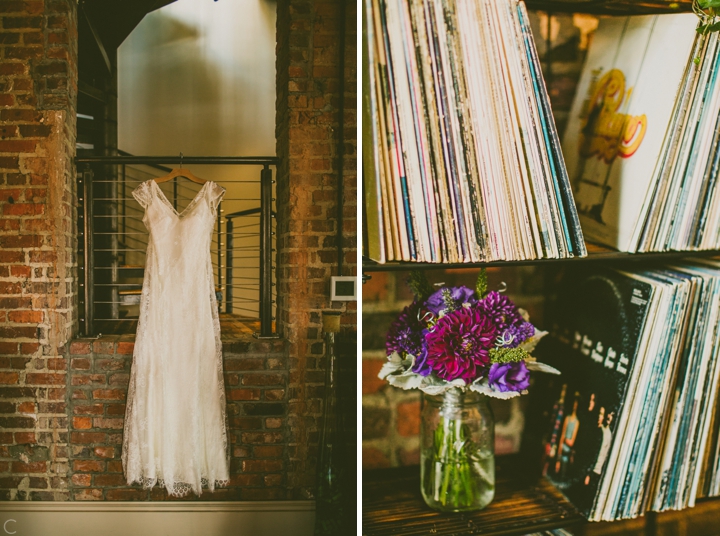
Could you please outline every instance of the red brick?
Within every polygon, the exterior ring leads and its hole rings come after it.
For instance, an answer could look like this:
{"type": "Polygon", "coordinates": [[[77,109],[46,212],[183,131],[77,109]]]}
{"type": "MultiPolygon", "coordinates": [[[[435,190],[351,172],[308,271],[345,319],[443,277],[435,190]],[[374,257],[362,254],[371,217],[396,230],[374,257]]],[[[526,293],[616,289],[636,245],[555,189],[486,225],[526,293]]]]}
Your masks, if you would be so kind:
{"type": "Polygon", "coordinates": [[[8,311],[8,319],[10,322],[25,323],[39,323],[43,321],[43,311],[21,311],[8,311]]]}
{"type": "Polygon", "coordinates": [[[420,453],[419,448],[408,450],[403,448],[399,448],[397,453],[400,465],[406,466],[407,465],[418,465],[420,462],[420,453]]]}
{"type": "Polygon", "coordinates": [[[400,435],[405,436],[417,436],[420,432],[420,401],[413,401],[400,404],[397,407],[397,430],[400,435]]]}
{"type": "Polygon", "coordinates": [[[125,404],[106,404],[106,415],[124,415],[126,408],[125,404]]]}
{"type": "Polygon", "coordinates": [[[103,472],[105,469],[105,462],[98,461],[92,460],[73,460],[73,471],[80,472],[103,472]]]}
{"type": "Polygon", "coordinates": [[[32,373],[28,373],[26,376],[26,384],[31,385],[56,385],[65,384],[66,378],[64,374],[33,373],[32,373]]]}
{"type": "Polygon", "coordinates": [[[92,391],[92,395],[94,399],[117,400],[124,400],[126,396],[125,391],[117,389],[101,389],[92,391]]]}
{"type": "Polygon", "coordinates": [[[0,64],[0,75],[4,76],[11,75],[15,75],[24,74],[27,67],[27,65],[22,63],[16,63],[4,63],[0,64]]]}
{"type": "Polygon", "coordinates": [[[79,405],[74,407],[73,412],[79,415],[103,415],[104,406],[101,404],[94,404],[92,405],[79,405]]]}
{"type": "Polygon", "coordinates": [[[0,342],[0,354],[7,355],[13,355],[18,353],[19,346],[17,342],[0,342]]]}
{"type": "Polygon", "coordinates": [[[122,429],[124,420],[121,418],[93,418],[93,427],[103,429],[122,429]]]}
{"type": "Polygon", "coordinates": [[[19,165],[18,157],[4,156],[0,156],[0,168],[10,170],[17,170],[19,165]]]}
{"type": "Polygon", "coordinates": [[[279,389],[269,389],[264,391],[265,400],[270,401],[279,401],[284,400],[285,396],[285,390],[279,389]]]}
{"type": "Polygon", "coordinates": [[[66,395],[66,388],[48,388],[47,391],[47,398],[50,400],[64,400],[66,395]]]}
{"type": "Polygon", "coordinates": [[[230,389],[228,398],[231,400],[260,400],[260,389],[230,389]]]}
{"type": "Polygon", "coordinates": [[[12,463],[12,473],[44,473],[47,469],[47,465],[45,461],[41,461],[25,463],[25,462],[16,461],[12,463]]]}
{"type": "Polygon", "coordinates": [[[71,368],[74,370],[89,370],[91,365],[90,359],[80,358],[73,358],[71,361],[71,368]]]}
{"type": "Polygon", "coordinates": [[[265,418],[265,424],[266,428],[271,429],[276,429],[281,427],[282,425],[282,419],[273,417],[269,418],[265,418]]]}
{"type": "Polygon", "coordinates": [[[111,340],[97,340],[93,342],[92,351],[96,354],[114,354],[114,349],[115,343],[111,340]]]}
{"type": "Polygon", "coordinates": [[[116,486],[123,486],[127,484],[125,479],[122,474],[99,474],[94,477],[94,485],[99,487],[116,486]]]}
{"type": "Polygon", "coordinates": [[[92,475],[88,474],[74,474],[71,479],[73,484],[80,487],[86,487],[90,486],[91,482],[92,475]]]}
{"type": "Polygon", "coordinates": [[[115,449],[112,447],[96,447],[94,450],[95,455],[102,458],[115,458],[115,449]]]}
{"type": "MultiPolygon", "coordinates": [[[[8,339],[21,338],[37,338],[37,328],[30,326],[0,326],[0,337],[8,339]]],[[[8,305],[18,303],[22,303],[22,300],[17,298],[6,298],[0,301],[1,305],[4,301],[8,305]]]]}
{"type": "Polygon", "coordinates": [[[107,383],[105,374],[73,374],[71,380],[71,385],[104,385],[107,383]]]}
{"type": "Polygon", "coordinates": [[[88,429],[92,428],[92,419],[88,417],[73,417],[73,428],[78,429],[88,429]]]}
{"type": "Polygon", "coordinates": [[[362,465],[363,469],[382,468],[390,467],[390,461],[386,454],[376,448],[368,447],[362,447],[362,465]]]}
{"type": "Polygon", "coordinates": [[[102,500],[103,497],[102,494],[103,493],[101,489],[86,489],[81,491],[73,493],[73,495],[75,500],[79,501],[88,500],[102,500]]]}
{"type": "Polygon", "coordinates": [[[266,475],[263,480],[266,486],[270,487],[275,486],[279,486],[283,483],[283,478],[282,474],[274,474],[270,475],[266,475]]]}
{"type": "MultiPolygon", "coordinates": [[[[7,249],[34,248],[42,247],[43,237],[36,235],[32,235],[22,234],[24,235],[8,236],[0,236],[0,247],[7,249]]],[[[15,292],[3,292],[6,293],[17,293],[15,292]]]]}
{"type": "Polygon", "coordinates": [[[230,358],[225,360],[224,369],[226,371],[263,370],[265,367],[265,360],[259,358],[255,359],[251,358],[235,359],[230,358]]]}
{"type": "Polygon", "coordinates": [[[103,433],[93,432],[71,432],[71,443],[83,444],[96,443],[101,443],[105,442],[107,438],[107,434],[103,433]]]}
{"type": "Polygon", "coordinates": [[[69,351],[70,351],[70,354],[77,355],[86,355],[91,353],[91,343],[83,341],[75,341],[71,343],[69,351]]]}
{"type": "Polygon", "coordinates": [[[283,460],[244,460],[242,463],[243,472],[253,473],[254,472],[267,472],[280,471],[283,467],[283,460]]]}
{"type": "Polygon", "coordinates": [[[118,342],[116,354],[129,355],[133,354],[134,348],[134,342],[118,342]]]}
{"type": "Polygon", "coordinates": [[[256,474],[236,474],[232,475],[231,474],[230,483],[231,486],[260,486],[262,483],[262,475],[256,474]]]}
{"type": "Polygon", "coordinates": [[[378,374],[386,360],[374,359],[362,359],[362,395],[371,394],[376,393],[386,385],[386,381],[378,379],[378,374]]]}
{"type": "Polygon", "coordinates": [[[253,448],[253,453],[255,457],[260,458],[274,458],[281,457],[283,453],[284,448],[281,446],[257,446],[253,448]]]}
{"type": "Polygon", "coordinates": [[[66,367],[66,360],[63,358],[47,358],[47,368],[51,370],[60,370],[64,371],[66,367]]]}
{"type": "Polygon", "coordinates": [[[32,414],[36,413],[37,409],[35,403],[33,402],[23,402],[19,404],[17,409],[18,413],[32,414]]]}
{"type": "Polygon", "coordinates": [[[19,374],[15,372],[0,372],[0,384],[6,384],[4,385],[14,384],[18,384],[19,374]]]}
{"type": "Polygon", "coordinates": [[[9,17],[3,17],[3,28],[8,29],[38,28],[42,28],[43,22],[43,17],[39,16],[21,16],[9,17]]]}
{"type": "Polygon", "coordinates": [[[16,432],[14,435],[15,443],[20,444],[32,444],[36,442],[35,434],[32,432],[16,432]]]}
{"type": "Polygon", "coordinates": [[[0,263],[20,263],[25,262],[25,254],[22,252],[0,251],[0,263]]]}
{"type": "Polygon", "coordinates": [[[107,464],[107,472],[111,473],[115,473],[122,472],[123,470],[121,461],[108,461],[107,464]]]}
{"type": "Polygon", "coordinates": [[[260,386],[271,385],[282,385],[284,382],[284,377],[278,374],[245,374],[242,379],[242,385],[256,385],[260,386]]]}
{"type": "Polygon", "coordinates": [[[36,149],[37,142],[28,140],[29,141],[13,140],[0,140],[0,152],[5,153],[34,153],[36,149]]]}

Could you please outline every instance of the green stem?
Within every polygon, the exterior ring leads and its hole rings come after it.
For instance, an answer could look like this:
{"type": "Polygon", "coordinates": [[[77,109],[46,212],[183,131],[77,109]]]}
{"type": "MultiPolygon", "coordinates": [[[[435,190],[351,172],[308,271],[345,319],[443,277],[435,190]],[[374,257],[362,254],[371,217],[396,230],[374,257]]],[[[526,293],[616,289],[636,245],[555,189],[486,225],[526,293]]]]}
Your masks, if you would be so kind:
{"type": "Polygon", "coordinates": [[[445,506],[447,502],[447,492],[450,481],[450,471],[448,471],[447,463],[449,462],[449,454],[453,450],[448,448],[452,443],[452,437],[451,429],[449,429],[449,419],[445,418],[443,420],[443,440],[440,459],[443,464],[443,481],[441,489],[440,500],[441,504],[445,506]]]}

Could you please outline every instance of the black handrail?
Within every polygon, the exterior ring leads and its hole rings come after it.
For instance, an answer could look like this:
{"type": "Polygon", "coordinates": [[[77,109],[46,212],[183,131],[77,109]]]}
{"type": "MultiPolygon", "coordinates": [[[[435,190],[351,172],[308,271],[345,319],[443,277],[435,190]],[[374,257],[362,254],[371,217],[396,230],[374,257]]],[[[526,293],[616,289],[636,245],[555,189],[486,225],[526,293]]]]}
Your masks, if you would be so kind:
{"type": "MultiPolygon", "coordinates": [[[[180,156],[141,156],[130,155],[126,156],[79,156],[75,158],[76,164],[87,163],[114,164],[157,165],[177,162],[179,164],[180,160],[180,156]]],[[[241,157],[237,156],[229,157],[194,157],[182,156],[183,164],[229,165],[261,165],[265,166],[274,165],[278,165],[278,157],[256,156],[241,157]]]]}
{"type": "MultiPolygon", "coordinates": [[[[269,166],[278,164],[277,157],[256,156],[248,157],[190,157],[182,156],[182,164],[235,165],[262,165],[260,181],[260,207],[233,213],[226,216],[226,269],[225,273],[226,311],[232,313],[233,257],[232,253],[233,231],[233,219],[240,216],[256,214],[260,214],[260,270],[259,279],[260,297],[259,301],[260,337],[274,337],[272,310],[272,272],[273,268],[272,227],[272,220],[276,215],[272,208],[272,171],[269,166]]],[[[92,192],[93,174],[90,164],[111,165],[120,165],[123,169],[121,176],[124,182],[126,165],[146,165],[165,172],[172,170],[161,164],[180,163],[180,156],[163,157],[159,156],[142,157],[119,151],[120,156],[80,156],[75,158],[75,162],[78,167],[84,165],[79,179],[82,183],[83,198],[79,198],[81,205],[79,212],[83,217],[82,227],[83,266],[84,306],[81,313],[85,336],[94,336],[94,301],[93,233],[92,192]]],[[[220,217],[218,210],[218,277],[221,283],[222,251],[220,217]]],[[[174,188],[173,204],[176,208],[177,192],[174,188]]]]}

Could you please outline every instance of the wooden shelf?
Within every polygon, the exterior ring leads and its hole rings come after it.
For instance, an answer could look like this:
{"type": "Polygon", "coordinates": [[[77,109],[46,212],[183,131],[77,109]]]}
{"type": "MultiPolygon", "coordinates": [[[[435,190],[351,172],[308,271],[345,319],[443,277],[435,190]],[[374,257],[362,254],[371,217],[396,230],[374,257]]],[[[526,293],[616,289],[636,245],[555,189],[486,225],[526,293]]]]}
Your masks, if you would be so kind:
{"type": "Polygon", "coordinates": [[[362,527],[362,536],[403,535],[462,535],[466,534],[519,535],[532,532],[579,525],[585,522],[584,517],[547,480],[529,480],[518,455],[496,457],[496,493],[494,501],[485,509],[477,513],[455,514],[439,513],[426,506],[420,492],[420,466],[369,470],[363,472],[362,527]]]}
{"type": "Polygon", "coordinates": [[[675,1],[664,1],[652,0],[648,1],[618,0],[584,0],[576,1],[548,0],[525,0],[528,9],[555,13],[559,12],[595,14],[600,15],[627,15],[673,13],[692,11],[692,2],[687,0],[675,1]]]}
{"type": "Polygon", "coordinates": [[[458,268],[487,267],[506,267],[532,265],[545,265],[561,263],[570,263],[574,265],[579,263],[606,262],[620,263],[625,262],[662,262],[691,257],[699,257],[720,256],[720,250],[688,251],[675,251],[644,253],[632,253],[620,252],[603,246],[592,244],[587,244],[588,253],[587,257],[578,257],[559,259],[537,259],[517,261],[496,261],[484,263],[426,263],[404,262],[392,262],[380,264],[363,257],[362,272],[427,270],[431,269],[438,270],[458,268]]]}

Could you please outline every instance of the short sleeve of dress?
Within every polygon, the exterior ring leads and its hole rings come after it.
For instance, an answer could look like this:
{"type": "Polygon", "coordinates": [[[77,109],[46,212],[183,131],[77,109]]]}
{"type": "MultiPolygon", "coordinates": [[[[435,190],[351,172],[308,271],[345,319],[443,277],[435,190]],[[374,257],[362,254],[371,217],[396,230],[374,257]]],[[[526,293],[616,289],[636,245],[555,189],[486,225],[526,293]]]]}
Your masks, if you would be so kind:
{"type": "Polygon", "coordinates": [[[226,189],[220,186],[214,182],[211,182],[208,189],[208,194],[207,198],[211,208],[216,209],[219,203],[220,203],[226,192],[226,189]]]}
{"type": "Polygon", "coordinates": [[[151,201],[151,188],[150,181],[145,181],[132,191],[132,195],[143,208],[147,208],[151,201]]]}

